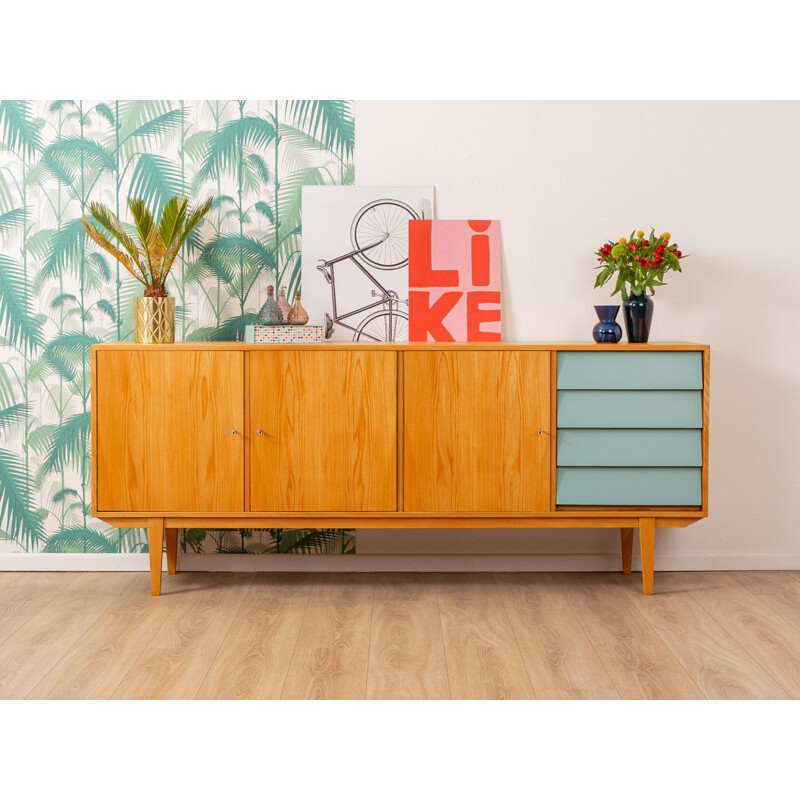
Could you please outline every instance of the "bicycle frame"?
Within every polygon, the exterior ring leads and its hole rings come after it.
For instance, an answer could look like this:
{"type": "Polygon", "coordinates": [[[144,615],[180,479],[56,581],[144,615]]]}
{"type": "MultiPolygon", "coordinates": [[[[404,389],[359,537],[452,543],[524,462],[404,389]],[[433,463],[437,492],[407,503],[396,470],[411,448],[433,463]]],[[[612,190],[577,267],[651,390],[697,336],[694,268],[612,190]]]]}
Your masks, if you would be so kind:
{"type": "Polygon", "coordinates": [[[394,299],[383,285],[361,264],[353,257],[357,255],[380,245],[384,240],[382,239],[363,248],[354,250],[337,258],[323,261],[324,268],[329,268],[332,299],[332,318],[333,322],[355,333],[359,332],[357,328],[342,321],[374,308],[387,306],[390,317],[390,326],[394,308],[400,301],[394,299]],[[378,300],[346,313],[338,314],[335,281],[335,265],[346,260],[351,261],[377,288],[382,295],[378,300]]]}

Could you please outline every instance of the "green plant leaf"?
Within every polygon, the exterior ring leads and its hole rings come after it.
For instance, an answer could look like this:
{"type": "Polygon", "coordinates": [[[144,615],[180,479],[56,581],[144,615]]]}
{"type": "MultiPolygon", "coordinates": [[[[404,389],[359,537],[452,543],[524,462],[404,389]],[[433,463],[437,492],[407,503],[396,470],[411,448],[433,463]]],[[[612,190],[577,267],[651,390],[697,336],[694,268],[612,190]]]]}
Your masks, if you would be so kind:
{"type": "Polygon", "coordinates": [[[99,532],[89,528],[74,527],[59,529],[56,533],[50,536],[42,552],[71,553],[81,552],[90,553],[116,553],[117,549],[113,542],[99,532]]]}
{"type": "Polygon", "coordinates": [[[77,332],[79,333],[67,333],[59,334],[47,343],[44,349],[45,356],[52,354],[63,357],[77,356],[83,359],[88,358],[89,349],[92,344],[97,344],[102,343],[102,339],[87,333],[77,332]]]}
{"type": "Polygon", "coordinates": [[[102,117],[107,120],[112,127],[115,126],[114,114],[108,105],[104,103],[100,103],[95,106],[95,111],[102,117]]]}
{"type": "Polygon", "coordinates": [[[70,273],[77,276],[80,272],[82,255],[85,251],[86,235],[82,217],[66,222],[61,228],[54,232],[50,240],[50,246],[39,277],[39,284],[48,279],[58,277],[70,273]]]}
{"type": "Polygon", "coordinates": [[[91,166],[98,172],[113,172],[115,168],[115,161],[112,154],[99,143],[84,137],[65,137],[56,140],[45,148],[42,158],[45,163],[71,177],[73,182],[77,177],[80,169],[80,159],[91,166]]]}
{"type": "Polygon", "coordinates": [[[104,299],[99,299],[96,304],[97,309],[103,312],[112,322],[116,322],[116,313],[114,308],[109,301],[104,299]]]}
{"type": "Polygon", "coordinates": [[[44,540],[43,515],[34,510],[34,485],[26,475],[24,462],[21,457],[4,449],[0,449],[0,520],[9,536],[27,551],[44,540]]]}
{"type": "Polygon", "coordinates": [[[142,153],[138,159],[131,180],[129,192],[130,196],[140,198],[156,215],[160,215],[163,208],[170,199],[175,196],[184,196],[186,193],[179,165],[172,162],[166,158],[148,153],[142,153]]]}
{"type": "Polygon", "coordinates": [[[0,330],[12,346],[18,347],[25,352],[30,352],[42,344],[42,334],[40,325],[31,310],[30,284],[26,281],[22,265],[0,253],[0,330]]]}
{"type": "Polygon", "coordinates": [[[55,492],[52,497],[53,502],[62,503],[74,498],[79,498],[79,493],[74,489],[66,487],[55,492]]]}
{"type": "Polygon", "coordinates": [[[207,156],[198,173],[202,179],[215,178],[226,172],[231,172],[238,175],[243,166],[239,159],[246,150],[263,148],[275,140],[275,130],[271,122],[261,117],[246,116],[228,122],[215,132],[209,141],[207,156]]]}
{"type": "Polygon", "coordinates": [[[26,211],[24,208],[16,208],[0,215],[0,234],[7,234],[19,229],[22,227],[25,221],[26,211]]]}
{"type": "Polygon", "coordinates": [[[26,419],[27,407],[25,403],[20,403],[0,409],[0,431],[7,431],[26,419]]]}
{"type": "Polygon", "coordinates": [[[29,107],[28,101],[12,100],[2,100],[0,104],[0,129],[3,143],[11,150],[18,153],[24,158],[32,157],[38,152],[42,150],[42,142],[40,129],[35,123],[29,107]]]}
{"type": "Polygon", "coordinates": [[[273,210],[270,205],[262,201],[258,201],[260,202],[256,202],[254,207],[256,211],[264,216],[268,219],[270,223],[274,224],[274,215],[273,210]]]}
{"type": "Polygon", "coordinates": [[[258,324],[258,315],[255,313],[246,313],[226,319],[213,333],[209,339],[213,341],[244,341],[246,326],[258,324]]]}
{"type": "Polygon", "coordinates": [[[89,457],[88,448],[91,426],[91,412],[82,412],[67,418],[56,427],[52,438],[51,445],[42,463],[42,472],[46,473],[58,471],[70,464],[80,467],[83,460],[89,457]]]}
{"type": "Polygon", "coordinates": [[[185,109],[178,108],[167,111],[144,122],[131,132],[125,135],[125,139],[148,139],[160,137],[180,129],[182,123],[187,122],[187,113],[185,109]]]}
{"type": "Polygon", "coordinates": [[[326,148],[334,152],[343,161],[348,159],[353,154],[355,137],[354,121],[349,101],[340,100],[300,100],[287,102],[288,109],[295,125],[323,143],[326,148]]]}
{"type": "Polygon", "coordinates": [[[63,307],[65,303],[69,302],[78,305],[78,299],[74,294],[68,293],[63,293],[56,296],[51,302],[50,307],[55,310],[63,307]]]}
{"type": "Polygon", "coordinates": [[[257,154],[253,153],[248,156],[248,160],[265,185],[269,184],[271,181],[271,174],[265,161],[262,157],[257,154]]]}

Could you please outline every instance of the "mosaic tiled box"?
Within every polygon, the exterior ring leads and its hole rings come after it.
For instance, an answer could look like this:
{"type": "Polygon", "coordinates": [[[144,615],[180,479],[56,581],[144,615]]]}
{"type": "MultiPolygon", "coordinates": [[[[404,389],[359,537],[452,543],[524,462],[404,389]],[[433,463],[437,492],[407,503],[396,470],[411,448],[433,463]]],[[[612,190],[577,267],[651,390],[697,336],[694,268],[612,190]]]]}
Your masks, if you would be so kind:
{"type": "Polygon", "coordinates": [[[245,339],[247,343],[259,344],[278,343],[301,343],[324,342],[323,327],[308,325],[304,326],[282,325],[278,326],[246,325],[245,339]]]}

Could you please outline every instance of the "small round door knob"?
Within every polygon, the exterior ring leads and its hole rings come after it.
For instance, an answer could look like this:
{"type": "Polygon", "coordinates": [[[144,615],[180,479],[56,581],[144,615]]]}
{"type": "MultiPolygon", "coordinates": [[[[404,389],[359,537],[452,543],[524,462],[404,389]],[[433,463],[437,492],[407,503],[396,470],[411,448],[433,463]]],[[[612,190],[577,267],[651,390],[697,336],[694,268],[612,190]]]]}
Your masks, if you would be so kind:
{"type": "Polygon", "coordinates": [[[258,428],[256,432],[259,436],[263,435],[263,430],[262,428],[258,428]]]}
{"type": "Polygon", "coordinates": [[[231,435],[235,435],[237,434],[237,430],[236,428],[232,428],[231,431],[231,435]]]}

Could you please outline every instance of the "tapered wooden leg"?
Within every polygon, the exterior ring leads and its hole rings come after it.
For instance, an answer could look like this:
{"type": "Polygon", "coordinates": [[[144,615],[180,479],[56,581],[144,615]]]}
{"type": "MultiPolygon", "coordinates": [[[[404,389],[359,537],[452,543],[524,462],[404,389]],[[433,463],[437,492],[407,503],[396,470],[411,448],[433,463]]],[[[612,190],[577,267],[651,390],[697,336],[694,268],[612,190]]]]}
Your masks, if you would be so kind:
{"type": "Polygon", "coordinates": [[[624,574],[629,575],[631,571],[633,540],[634,532],[633,528],[621,528],[621,535],[622,569],[624,574]]]}
{"type": "Polygon", "coordinates": [[[655,518],[643,518],[639,520],[639,532],[642,569],[643,590],[645,595],[653,595],[654,567],[655,518]]]}
{"type": "Polygon", "coordinates": [[[162,563],[164,524],[163,518],[150,518],[148,521],[148,541],[150,566],[151,596],[159,596],[161,591],[161,571],[162,563]]]}
{"type": "Polygon", "coordinates": [[[176,574],[178,539],[178,528],[165,528],[167,562],[168,574],[172,575],[176,574]]]}

